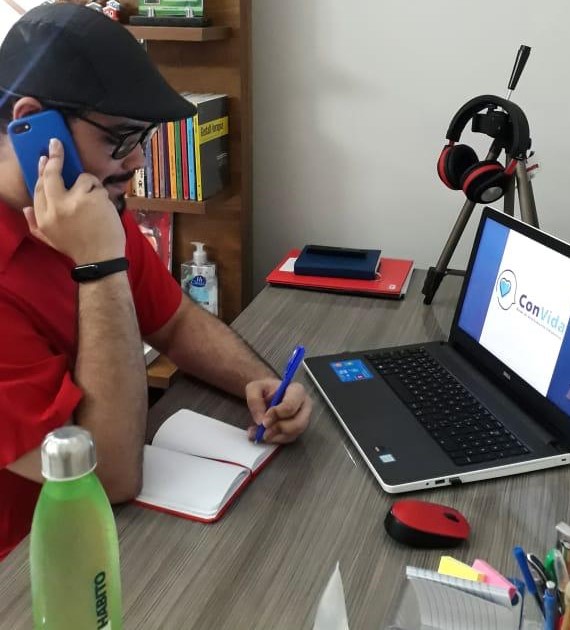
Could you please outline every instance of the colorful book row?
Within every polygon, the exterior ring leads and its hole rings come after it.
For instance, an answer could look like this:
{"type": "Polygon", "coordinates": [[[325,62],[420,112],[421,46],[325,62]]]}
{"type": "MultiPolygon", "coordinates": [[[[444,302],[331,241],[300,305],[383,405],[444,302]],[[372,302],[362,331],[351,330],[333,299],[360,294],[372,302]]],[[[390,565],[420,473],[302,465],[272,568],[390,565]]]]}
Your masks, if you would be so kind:
{"type": "Polygon", "coordinates": [[[201,201],[218,193],[229,184],[229,144],[228,99],[226,95],[208,94],[201,95],[184,93],[183,96],[196,105],[197,113],[193,118],[161,124],[151,140],[146,151],[146,160],[145,167],[137,171],[134,178],[133,195],[140,197],[151,197],[201,201]]]}

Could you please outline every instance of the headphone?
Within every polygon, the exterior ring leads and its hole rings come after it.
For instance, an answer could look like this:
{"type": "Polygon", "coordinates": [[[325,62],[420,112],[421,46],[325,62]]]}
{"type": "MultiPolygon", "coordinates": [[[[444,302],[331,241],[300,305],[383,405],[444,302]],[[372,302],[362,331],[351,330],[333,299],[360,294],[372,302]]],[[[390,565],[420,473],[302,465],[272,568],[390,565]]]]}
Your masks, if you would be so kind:
{"type": "MultiPolygon", "coordinates": [[[[527,151],[531,145],[528,122],[525,115],[518,105],[500,97],[489,95],[475,97],[464,105],[453,118],[449,126],[446,137],[449,142],[444,147],[438,159],[437,170],[439,177],[447,187],[456,190],[462,190],[468,199],[476,203],[489,203],[497,200],[504,194],[510,179],[515,171],[518,160],[525,159],[527,151]],[[510,163],[504,166],[496,160],[479,160],[475,152],[470,146],[456,143],[468,122],[483,109],[494,110],[500,106],[505,112],[495,112],[497,117],[501,116],[508,125],[505,150],[510,157],[510,163]]],[[[474,120],[473,130],[478,132],[474,120]]],[[[499,132],[503,130],[499,126],[499,132]]]]}

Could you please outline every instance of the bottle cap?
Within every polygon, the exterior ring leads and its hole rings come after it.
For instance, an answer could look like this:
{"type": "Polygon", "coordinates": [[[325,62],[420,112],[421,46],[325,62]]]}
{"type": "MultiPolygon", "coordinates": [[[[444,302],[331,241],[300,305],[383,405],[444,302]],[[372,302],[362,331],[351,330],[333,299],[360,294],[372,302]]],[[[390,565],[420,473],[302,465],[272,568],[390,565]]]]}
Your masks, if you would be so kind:
{"type": "Polygon", "coordinates": [[[200,242],[191,242],[196,248],[193,254],[193,263],[198,265],[202,265],[207,262],[207,257],[206,253],[204,249],[204,243],[200,242]]]}
{"type": "Polygon", "coordinates": [[[76,426],[67,426],[49,433],[43,441],[41,449],[42,475],[48,480],[57,481],[69,480],[81,477],[92,471],[96,465],[95,445],[89,431],[76,426]]]}

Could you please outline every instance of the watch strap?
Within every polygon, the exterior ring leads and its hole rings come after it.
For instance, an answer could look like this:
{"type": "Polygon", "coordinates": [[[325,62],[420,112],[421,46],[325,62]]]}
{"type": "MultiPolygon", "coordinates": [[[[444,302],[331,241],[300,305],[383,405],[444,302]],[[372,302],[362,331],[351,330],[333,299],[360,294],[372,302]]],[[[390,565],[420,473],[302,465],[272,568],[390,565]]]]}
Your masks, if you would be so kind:
{"type": "Polygon", "coordinates": [[[126,256],[114,259],[81,265],[74,267],[71,271],[71,276],[73,280],[80,283],[85,282],[95,281],[112,274],[128,270],[129,266],[129,262],[126,256]]]}

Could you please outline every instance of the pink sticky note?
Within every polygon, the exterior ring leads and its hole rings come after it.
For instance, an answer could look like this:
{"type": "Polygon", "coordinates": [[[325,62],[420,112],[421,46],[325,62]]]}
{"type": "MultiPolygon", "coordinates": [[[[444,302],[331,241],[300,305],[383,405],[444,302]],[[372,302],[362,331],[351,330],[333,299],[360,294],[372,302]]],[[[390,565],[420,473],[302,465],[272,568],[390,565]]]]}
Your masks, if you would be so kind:
{"type": "Polygon", "coordinates": [[[516,587],[496,570],[483,560],[477,559],[472,563],[472,568],[485,575],[485,582],[494,586],[500,587],[508,590],[509,596],[512,600],[516,593],[516,587]]]}

